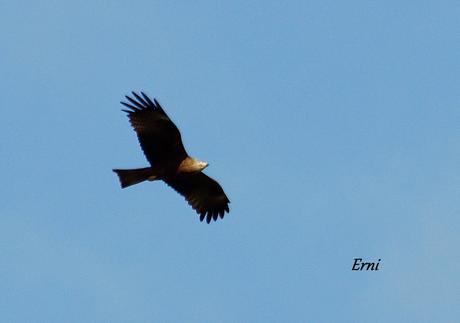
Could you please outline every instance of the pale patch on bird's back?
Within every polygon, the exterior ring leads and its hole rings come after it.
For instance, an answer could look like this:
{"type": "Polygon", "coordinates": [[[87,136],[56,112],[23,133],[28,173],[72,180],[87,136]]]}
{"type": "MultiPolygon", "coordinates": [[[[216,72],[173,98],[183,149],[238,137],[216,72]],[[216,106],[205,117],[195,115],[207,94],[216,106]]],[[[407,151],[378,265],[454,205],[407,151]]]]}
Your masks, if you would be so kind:
{"type": "Polygon", "coordinates": [[[153,181],[159,178],[158,177],[157,175],[153,175],[147,178],[148,181],[153,181]]]}

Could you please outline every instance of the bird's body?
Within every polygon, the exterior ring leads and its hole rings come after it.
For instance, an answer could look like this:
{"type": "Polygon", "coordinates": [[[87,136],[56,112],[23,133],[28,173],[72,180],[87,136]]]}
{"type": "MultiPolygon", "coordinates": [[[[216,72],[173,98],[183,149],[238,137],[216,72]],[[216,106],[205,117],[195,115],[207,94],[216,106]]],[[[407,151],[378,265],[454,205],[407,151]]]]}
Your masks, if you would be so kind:
{"type": "Polygon", "coordinates": [[[167,115],[156,99],[152,101],[141,91],[142,97],[133,91],[135,99],[125,96],[130,103],[120,102],[131,110],[122,110],[127,112],[130,122],[137,134],[139,142],[144,153],[151,166],[138,169],[117,169],[113,170],[119,177],[122,188],[127,187],[148,180],[162,180],[184,197],[200,216],[201,222],[205,217],[208,224],[212,219],[217,220],[218,216],[223,217],[225,212],[229,212],[228,206],[230,202],[219,184],[201,171],[208,166],[208,163],[189,156],[184,148],[179,130],[167,115]]]}

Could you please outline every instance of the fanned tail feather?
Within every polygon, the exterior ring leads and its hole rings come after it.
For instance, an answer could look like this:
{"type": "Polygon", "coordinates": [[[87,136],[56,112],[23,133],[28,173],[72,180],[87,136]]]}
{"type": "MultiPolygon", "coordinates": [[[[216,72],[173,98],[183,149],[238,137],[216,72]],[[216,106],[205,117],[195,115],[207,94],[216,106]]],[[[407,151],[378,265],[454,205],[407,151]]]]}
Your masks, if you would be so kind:
{"type": "Polygon", "coordinates": [[[151,167],[145,167],[147,168],[131,169],[112,169],[118,175],[121,186],[123,188],[136,184],[140,183],[147,180],[151,180],[155,179],[155,175],[151,167]]]}

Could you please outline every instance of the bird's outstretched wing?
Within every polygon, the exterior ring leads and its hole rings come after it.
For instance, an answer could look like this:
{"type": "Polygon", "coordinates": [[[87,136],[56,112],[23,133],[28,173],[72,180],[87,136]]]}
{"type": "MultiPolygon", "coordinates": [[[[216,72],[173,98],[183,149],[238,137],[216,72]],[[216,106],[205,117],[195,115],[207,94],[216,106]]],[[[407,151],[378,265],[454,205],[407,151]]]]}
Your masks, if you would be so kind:
{"type": "Polygon", "coordinates": [[[180,133],[176,126],[167,115],[156,99],[153,101],[141,91],[141,96],[132,91],[133,98],[126,96],[129,103],[120,102],[130,109],[125,111],[128,115],[130,122],[137,134],[140,145],[148,161],[153,165],[159,163],[180,163],[187,155],[186,151],[183,145],[180,133]]]}
{"type": "Polygon", "coordinates": [[[216,221],[218,217],[223,218],[225,213],[230,211],[228,205],[230,202],[219,183],[201,172],[198,173],[180,174],[172,178],[164,179],[165,182],[185,198],[192,207],[200,216],[200,222],[206,217],[207,224],[212,220],[216,221]]]}

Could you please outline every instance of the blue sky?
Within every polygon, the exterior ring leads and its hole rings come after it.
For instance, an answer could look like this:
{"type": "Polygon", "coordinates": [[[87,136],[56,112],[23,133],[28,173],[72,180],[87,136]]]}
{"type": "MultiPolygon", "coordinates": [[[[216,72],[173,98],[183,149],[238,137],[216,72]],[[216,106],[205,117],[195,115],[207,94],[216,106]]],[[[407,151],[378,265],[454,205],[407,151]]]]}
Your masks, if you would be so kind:
{"type": "Polygon", "coordinates": [[[456,1],[290,1],[286,2],[258,1],[79,1],[9,1],[0,4],[0,71],[2,122],[0,141],[2,178],[0,212],[0,321],[5,322],[457,322],[460,315],[460,256],[457,249],[460,244],[460,146],[460,4],[456,1]],[[231,199],[231,212],[224,220],[208,225],[202,222],[182,198],[161,182],[145,183],[122,191],[111,168],[139,167],[148,165],[118,101],[132,90],[142,90],[159,100],[180,129],[189,153],[211,163],[205,172],[219,181],[231,199]],[[378,272],[351,272],[354,257],[375,261],[382,258],[378,272]]]}

